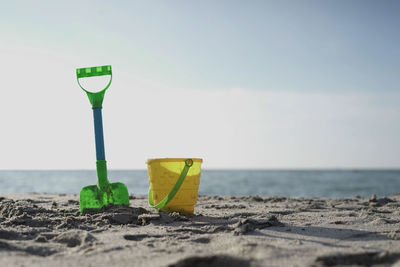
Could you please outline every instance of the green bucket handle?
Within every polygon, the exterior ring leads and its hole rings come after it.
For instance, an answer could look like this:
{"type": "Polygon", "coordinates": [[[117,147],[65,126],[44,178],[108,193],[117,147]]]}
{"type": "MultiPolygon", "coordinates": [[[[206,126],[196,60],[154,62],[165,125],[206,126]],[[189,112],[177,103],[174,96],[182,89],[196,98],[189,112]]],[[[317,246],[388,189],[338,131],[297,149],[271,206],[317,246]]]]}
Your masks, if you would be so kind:
{"type": "Polygon", "coordinates": [[[111,65],[107,65],[103,66],[98,66],[94,67],[80,68],[76,69],[77,79],[78,83],[82,90],[86,92],[88,96],[89,100],[92,105],[93,108],[102,108],[102,104],[104,97],[105,92],[109,87],[111,85],[112,79],[112,72],[111,65]],[[102,90],[98,92],[91,92],[85,89],[80,83],[79,79],[82,78],[98,76],[102,76],[105,75],[110,75],[110,80],[106,87],[102,90]]]}
{"type": "Polygon", "coordinates": [[[185,166],[182,171],[176,183],[167,196],[159,203],[155,205],[154,204],[152,197],[152,190],[150,187],[149,191],[148,196],[148,201],[151,207],[152,207],[156,209],[161,209],[167,205],[173,198],[179,190],[185,179],[190,168],[193,164],[193,160],[191,159],[186,159],[185,162],[185,166]]]}

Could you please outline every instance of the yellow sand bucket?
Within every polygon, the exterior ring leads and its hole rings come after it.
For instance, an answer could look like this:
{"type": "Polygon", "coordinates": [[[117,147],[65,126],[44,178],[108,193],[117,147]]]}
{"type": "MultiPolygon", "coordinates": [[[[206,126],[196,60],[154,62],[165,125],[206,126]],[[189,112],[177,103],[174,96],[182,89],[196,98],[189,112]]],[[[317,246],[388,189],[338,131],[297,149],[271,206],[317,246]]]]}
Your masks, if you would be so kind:
{"type": "Polygon", "coordinates": [[[202,159],[169,158],[163,158],[161,159],[149,159],[147,162],[148,168],[149,186],[150,184],[148,199],[150,206],[156,209],[160,209],[166,212],[178,212],[186,214],[193,214],[195,205],[197,201],[198,191],[200,180],[201,167],[202,159]]]}

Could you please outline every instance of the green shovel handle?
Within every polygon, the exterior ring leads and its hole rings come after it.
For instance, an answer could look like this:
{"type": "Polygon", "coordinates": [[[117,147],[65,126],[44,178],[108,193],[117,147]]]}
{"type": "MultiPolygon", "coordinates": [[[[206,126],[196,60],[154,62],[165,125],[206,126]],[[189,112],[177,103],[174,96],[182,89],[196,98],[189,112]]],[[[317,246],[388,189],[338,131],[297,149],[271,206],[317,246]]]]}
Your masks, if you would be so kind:
{"type": "Polygon", "coordinates": [[[155,205],[154,204],[152,196],[152,190],[150,187],[148,195],[148,201],[150,205],[151,206],[156,209],[161,209],[167,205],[173,198],[176,194],[180,188],[184,181],[190,168],[193,164],[193,160],[191,159],[186,159],[185,162],[185,166],[182,171],[176,183],[167,196],[159,203],[155,205]]]}
{"type": "Polygon", "coordinates": [[[102,104],[104,97],[105,91],[108,89],[111,84],[112,80],[112,72],[111,65],[106,65],[104,66],[90,67],[84,68],[80,68],[76,69],[77,81],[82,90],[86,92],[88,96],[89,100],[92,105],[92,108],[102,108],[102,104]],[[91,92],[87,90],[81,85],[79,80],[80,78],[84,78],[98,76],[102,76],[104,75],[110,75],[110,80],[106,87],[102,90],[98,92],[91,92]]]}

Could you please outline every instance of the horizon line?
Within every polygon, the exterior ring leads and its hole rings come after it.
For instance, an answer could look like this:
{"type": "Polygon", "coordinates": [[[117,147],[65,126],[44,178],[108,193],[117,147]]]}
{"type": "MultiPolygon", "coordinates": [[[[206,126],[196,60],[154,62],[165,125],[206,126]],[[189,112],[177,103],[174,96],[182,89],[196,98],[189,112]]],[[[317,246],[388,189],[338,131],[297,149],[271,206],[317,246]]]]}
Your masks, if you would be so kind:
{"type": "MultiPolygon", "coordinates": [[[[400,171],[400,167],[295,167],[291,168],[287,167],[279,168],[247,168],[249,167],[243,168],[227,168],[202,168],[203,171],[400,171]]],[[[96,171],[96,168],[84,169],[81,168],[77,169],[0,169],[0,171],[96,171]]],[[[110,168],[109,171],[147,171],[147,169],[143,168],[110,168]]]]}

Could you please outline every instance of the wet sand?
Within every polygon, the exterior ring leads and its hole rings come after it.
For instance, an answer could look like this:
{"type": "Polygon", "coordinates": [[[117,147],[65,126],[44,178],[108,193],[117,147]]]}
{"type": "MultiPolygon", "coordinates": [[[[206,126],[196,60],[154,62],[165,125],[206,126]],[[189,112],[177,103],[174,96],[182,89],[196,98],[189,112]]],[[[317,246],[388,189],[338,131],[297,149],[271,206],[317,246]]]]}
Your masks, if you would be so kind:
{"type": "Polygon", "coordinates": [[[358,266],[400,266],[400,195],[383,198],[350,198],[342,199],[267,197],[220,197],[200,196],[193,215],[168,214],[155,211],[148,206],[146,196],[131,196],[130,207],[111,207],[101,211],[80,215],[78,195],[28,194],[9,194],[0,196],[0,266],[162,266],[358,266]]]}

